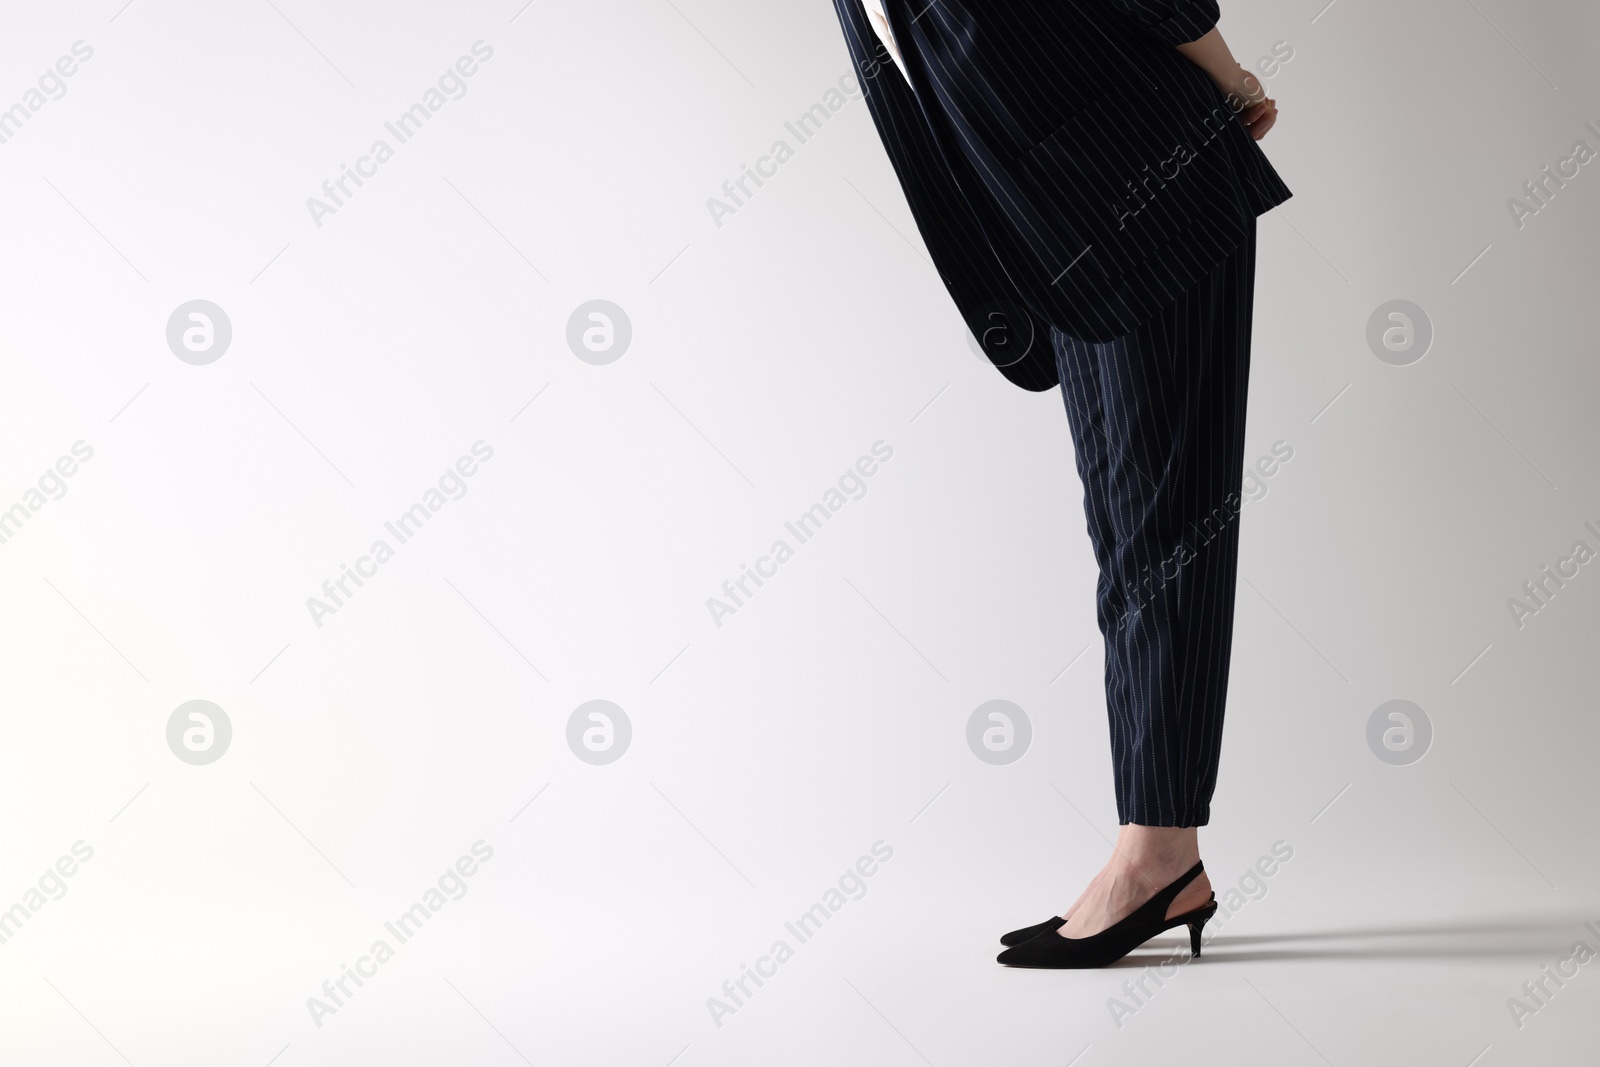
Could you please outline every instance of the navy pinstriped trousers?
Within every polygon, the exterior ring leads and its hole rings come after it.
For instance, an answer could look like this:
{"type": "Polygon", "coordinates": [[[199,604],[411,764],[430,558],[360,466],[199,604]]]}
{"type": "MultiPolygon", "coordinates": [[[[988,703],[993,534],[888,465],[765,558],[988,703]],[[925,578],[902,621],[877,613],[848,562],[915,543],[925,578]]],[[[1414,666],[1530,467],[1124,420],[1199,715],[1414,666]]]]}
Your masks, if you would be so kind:
{"type": "Polygon", "coordinates": [[[1098,564],[1097,615],[1105,646],[1105,682],[1119,822],[1161,826],[1206,825],[1218,769],[1233,628],[1254,274],[1256,228],[1253,219],[1245,243],[1169,307],[1125,337],[1104,343],[1085,342],[1051,330],[1084,498],[1088,530],[1098,564]]]}

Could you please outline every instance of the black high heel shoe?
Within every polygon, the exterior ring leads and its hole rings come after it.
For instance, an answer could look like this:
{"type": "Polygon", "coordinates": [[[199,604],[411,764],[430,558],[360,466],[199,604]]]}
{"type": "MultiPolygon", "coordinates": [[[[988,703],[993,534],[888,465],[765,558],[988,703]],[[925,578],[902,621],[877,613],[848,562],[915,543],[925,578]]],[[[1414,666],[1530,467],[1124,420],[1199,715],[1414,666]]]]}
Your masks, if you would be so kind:
{"type": "Polygon", "coordinates": [[[1105,930],[1085,938],[1068,938],[1057,935],[1061,922],[1026,941],[1008,948],[997,957],[997,961],[1008,966],[1059,969],[1094,968],[1103,967],[1120,959],[1147,941],[1169,929],[1185,925],[1189,928],[1192,956],[1200,956],[1203,926],[1217,911],[1215,896],[1201,907],[1169,918],[1166,913],[1172,902],[1185,887],[1203,872],[1203,862],[1197,864],[1124,919],[1105,930]]]}

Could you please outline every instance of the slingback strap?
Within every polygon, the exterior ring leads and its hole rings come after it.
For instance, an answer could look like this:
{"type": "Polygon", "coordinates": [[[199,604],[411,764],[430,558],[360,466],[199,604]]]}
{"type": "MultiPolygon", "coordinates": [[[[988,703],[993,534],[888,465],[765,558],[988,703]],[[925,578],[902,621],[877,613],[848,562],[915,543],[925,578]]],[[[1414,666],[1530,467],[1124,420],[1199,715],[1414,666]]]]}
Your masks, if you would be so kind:
{"type": "Polygon", "coordinates": [[[1204,871],[1203,862],[1197,862],[1192,868],[1164,888],[1158,891],[1152,899],[1138,909],[1139,912],[1154,912],[1164,917],[1173,900],[1196,878],[1204,871]]]}

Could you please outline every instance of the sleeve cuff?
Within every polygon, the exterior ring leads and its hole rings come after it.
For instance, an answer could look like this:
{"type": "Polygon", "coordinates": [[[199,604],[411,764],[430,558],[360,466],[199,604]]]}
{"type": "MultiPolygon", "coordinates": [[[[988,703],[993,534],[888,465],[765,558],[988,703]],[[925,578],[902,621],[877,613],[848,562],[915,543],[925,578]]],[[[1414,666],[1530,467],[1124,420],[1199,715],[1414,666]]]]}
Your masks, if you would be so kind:
{"type": "Polygon", "coordinates": [[[1174,46],[1195,41],[1211,30],[1220,21],[1220,10],[1217,0],[1195,0],[1178,5],[1180,9],[1172,15],[1149,26],[1150,31],[1163,41],[1174,46]]]}

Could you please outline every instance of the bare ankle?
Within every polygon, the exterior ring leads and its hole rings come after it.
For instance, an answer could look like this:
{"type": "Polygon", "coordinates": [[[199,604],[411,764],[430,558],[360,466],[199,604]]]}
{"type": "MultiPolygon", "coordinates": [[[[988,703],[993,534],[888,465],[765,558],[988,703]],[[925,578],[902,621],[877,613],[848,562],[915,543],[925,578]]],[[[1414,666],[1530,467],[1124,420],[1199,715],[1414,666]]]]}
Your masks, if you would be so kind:
{"type": "Polygon", "coordinates": [[[1193,867],[1199,860],[1197,828],[1157,827],[1130,823],[1121,825],[1115,849],[1119,860],[1156,883],[1154,888],[1159,888],[1193,867]]]}

